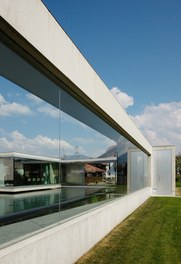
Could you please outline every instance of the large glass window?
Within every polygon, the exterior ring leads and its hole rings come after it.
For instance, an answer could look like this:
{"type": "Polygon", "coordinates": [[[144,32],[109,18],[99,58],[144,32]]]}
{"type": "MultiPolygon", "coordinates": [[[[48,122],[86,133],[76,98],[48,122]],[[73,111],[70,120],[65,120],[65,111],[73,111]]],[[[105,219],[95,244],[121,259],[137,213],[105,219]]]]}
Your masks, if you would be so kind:
{"type": "MultiPolygon", "coordinates": [[[[0,243],[11,242],[31,233],[58,223],[67,218],[113,199],[119,198],[127,193],[128,173],[128,148],[134,148],[133,144],[126,139],[94,113],[84,102],[80,103],[67,92],[63,84],[46,76],[7,47],[1,43],[0,50],[4,57],[0,81],[0,205],[0,243]],[[7,225],[9,230],[7,235],[7,225]],[[20,231],[15,233],[16,229],[20,231]]],[[[132,154],[132,171],[138,171],[131,175],[132,191],[148,186],[147,157],[143,152],[139,151],[132,154]]]]}

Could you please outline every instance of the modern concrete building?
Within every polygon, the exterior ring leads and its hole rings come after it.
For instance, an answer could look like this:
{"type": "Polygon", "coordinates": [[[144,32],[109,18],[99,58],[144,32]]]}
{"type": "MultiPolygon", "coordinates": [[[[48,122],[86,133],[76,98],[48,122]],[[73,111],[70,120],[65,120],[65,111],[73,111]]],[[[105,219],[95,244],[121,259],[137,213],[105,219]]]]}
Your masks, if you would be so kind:
{"type": "MultiPolygon", "coordinates": [[[[61,144],[64,140],[61,135],[60,128],[64,129],[61,112],[63,112],[90,128],[101,136],[114,142],[114,146],[107,150],[102,148],[102,158],[106,152],[108,157],[114,159],[116,153],[117,165],[115,169],[118,184],[123,184],[122,180],[126,173],[127,183],[126,192],[115,195],[107,188],[94,185],[91,190],[87,187],[61,187],[60,169],[55,166],[49,166],[42,154],[41,162],[44,174],[51,172],[49,181],[56,185],[57,189],[48,191],[48,197],[46,191],[21,194],[1,194],[0,237],[1,242],[0,263],[30,263],[73,263],[109,232],[119,223],[143,203],[152,195],[175,195],[175,154],[174,146],[163,146],[153,147],[146,139],[126,113],[88,62],[40,0],[1,0],[0,7],[0,40],[0,69],[3,80],[7,80],[36,96],[58,111],[57,126],[57,131],[59,146],[56,159],[57,164],[61,167],[61,144]],[[104,194],[107,199],[90,204],[86,203],[82,206],[72,207],[63,212],[61,205],[65,206],[66,201],[64,198],[68,197],[76,202],[89,193],[89,198],[97,189],[100,195],[100,189],[104,189],[104,194]],[[11,205],[16,211],[9,211],[11,205]],[[16,223],[12,222],[13,217],[17,219],[16,223]]],[[[23,184],[23,189],[29,185],[34,190],[33,182],[36,177],[36,184],[41,181],[48,184],[48,179],[44,179],[37,173],[32,179],[28,177],[29,184],[23,184]]],[[[4,188],[5,165],[4,160],[0,165],[0,180],[4,188]]],[[[67,177],[75,179],[73,175],[77,169],[73,168],[67,177]]],[[[33,129],[36,130],[44,123],[40,123],[33,129]]],[[[9,172],[11,178],[14,170],[9,172]]],[[[27,167],[23,166],[24,173],[27,167]]],[[[54,161],[49,159],[49,164],[54,161]]],[[[47,132],[47,126],[43,130],[47,132]]],[[[22,172],[22,166],[18,172],[22,172]]],[[[80,168],[78,174],[80,179],[80,168]]]]}

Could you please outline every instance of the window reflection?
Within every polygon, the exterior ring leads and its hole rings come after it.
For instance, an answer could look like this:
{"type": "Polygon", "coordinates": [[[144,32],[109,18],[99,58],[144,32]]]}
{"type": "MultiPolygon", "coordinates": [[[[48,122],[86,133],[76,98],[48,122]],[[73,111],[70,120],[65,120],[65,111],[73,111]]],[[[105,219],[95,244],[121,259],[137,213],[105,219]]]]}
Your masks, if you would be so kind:
{"type": "MultiPolygon", "coordinates": [[[[39,228],[44,225],[44,220],[46,215],[46,225],[59,222],[64,218],[62,211],[76,207],[86,210],[91,202],[96,206],[106,200],[119,198],[127,194],[128,174],[128,149],[135,148],[132,143],[127,140],[115,130],[83,105],[64,91],[62,87],[58,86],[34,69],[28,65],[26,70],[40,77],[39,83],[33,83],[23,79],[22,88],[4,78],[0,78],[1,89],[0,94],[1,109],[0,124],[0,193],[0,218],[2,225],[39,217],[43,217],[38,224],[39,228]],[[52,92],[45,93],[50,87],[52,92]],[[52,214],[51,218],[47,217],[52,214]]],[[[147,156],[138,150],[138,153],[131,156],[131,174],[129,180],[129,190],[134,191],[148,186],[147,161],[147,156]]]]}
{"type": "MultiPolygon", "coordinates": [[[[59,109],[1,77],[2,86],[1,93],[1,100],[3,105],[8,105],[10,109],[14,104],[20,110],[15,112],[8,110],[8,113],[1,114],[1,118],[4,122],[0,132],[2,145],[1,154],[1,179],[0,183],[2,187],[21,186],[50,185],[58,184],[69,185],[122,185],[126,186],[127,184],[128,149],[134,146],[116,131],[98,117],[84,106],[77,102],[76,115],[80,117],[76,120],[70,107],[68,111],[71,115],[61,111],[67,107],[62,106],[62,101],[55,104],[61,106],[59,109]],[[85,118],[81,121],[82,114],[78,114],[85,110],[87,120],[92,119],[84,123],[85,118]],[[7,157],[3,156],[3,152],[13,152],[7,157]],[[91,124],[91,128],[86,124],[91,124]],[[96,129],[93,129],[94,123],[96,129]]],[[[136,171],[135,168],[140,171],[139,176],[132,176],[132,191],[148,185],[147,168],[147,156],[139,151],[139,154],[132,154],[132,171],[136,171]]],[[[75,105],[77,101],[64,92],[64,99],[69,100],[75,105]]],[[[54,86],[57,91],[57,100],[62,99],[59,95],[59,89],[54,86]]]]}

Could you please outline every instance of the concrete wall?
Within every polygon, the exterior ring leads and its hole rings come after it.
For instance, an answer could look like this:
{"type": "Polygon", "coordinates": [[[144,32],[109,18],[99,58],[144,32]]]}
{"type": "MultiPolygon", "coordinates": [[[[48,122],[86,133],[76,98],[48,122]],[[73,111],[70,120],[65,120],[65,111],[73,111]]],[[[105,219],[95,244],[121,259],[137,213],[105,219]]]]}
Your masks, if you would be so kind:
{"type": "Polygon", "coordinates": [[[108,203],[92,210],[87,213],[78,216],[64,223],[47,230],[1,250],[0,253],[0,263],[3,264],[33,264],[50,264],[68,264],[73,263],[93,246],[116,226],[151,196],[151,188],[145,188],[124,197],[108,203]]]}

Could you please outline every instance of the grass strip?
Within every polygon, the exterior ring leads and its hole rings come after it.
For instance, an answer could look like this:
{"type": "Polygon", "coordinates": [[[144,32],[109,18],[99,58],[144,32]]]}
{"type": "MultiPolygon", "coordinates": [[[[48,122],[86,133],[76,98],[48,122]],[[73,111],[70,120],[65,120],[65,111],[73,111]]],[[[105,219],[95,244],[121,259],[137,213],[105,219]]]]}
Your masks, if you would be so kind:
{"type": "Polygon", "coordinates": [[[177,264],[181,263],[181,198],[177,197],[151,197],[151,198],[120,224],[116,227],[102,240],[75,263],[80,264],[86,263],[93,264],[133,264],[141,263],[148,264],[160,263],[163,264],[177,264]]]}

